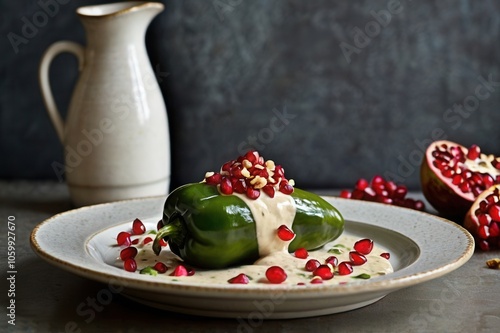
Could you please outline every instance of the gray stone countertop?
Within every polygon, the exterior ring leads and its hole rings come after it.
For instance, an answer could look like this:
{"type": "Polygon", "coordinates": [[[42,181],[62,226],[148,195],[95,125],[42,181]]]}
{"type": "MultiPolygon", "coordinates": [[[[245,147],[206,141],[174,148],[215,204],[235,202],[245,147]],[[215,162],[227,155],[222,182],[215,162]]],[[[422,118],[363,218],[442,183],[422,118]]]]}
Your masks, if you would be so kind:
{"type": "MultiPolygon", "coordinates": [[[[83,315],[78,309],[95,296],[104,287],[101,283],[86,279],[55,267],[42,260],[32,251],[29,241],[30,233],[37,224],[56,214],[72,209],[65,184],[56,182],[0,181],[0,214],[3,226],[0,246],[3,288],[1,292],[2,307],[6,313],[1,320],[0,332],[69,332],[67,324],[73,322],[77,323],[75,332],[267,332],[470,332],[491,333],[500,331],[500,270],[488,269],[485,264],[486,260],[500,256],[500,251],[486,253],[476,252],[466,264],[445,276],[391,293],[376,303],[353,311],[311,318],[287,320],[271,320],[243,325],[235,319],[208,318],[184,315],[159,310],[136,303],[118,294],[106,305],[96,307],[92,315],[83,315]],[[15,284],[11,284],[7,259],[8,255],[7,229],[8,221],[15,217],[15,284]],[[15,326],[9,323],[10,305],[11,299],[15,299],[15,326]]],[[[422,195],[413,192],[413,197],[422,195]]]]}

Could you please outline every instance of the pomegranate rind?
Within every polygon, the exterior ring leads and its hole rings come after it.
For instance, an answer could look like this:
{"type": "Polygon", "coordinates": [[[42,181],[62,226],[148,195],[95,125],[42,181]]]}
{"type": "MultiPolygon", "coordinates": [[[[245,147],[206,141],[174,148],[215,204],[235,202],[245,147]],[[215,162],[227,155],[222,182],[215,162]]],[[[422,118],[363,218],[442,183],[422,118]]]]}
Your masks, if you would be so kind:
{"type": "Polygon", "coordinates": [[[440,170],[431,164],[433,160],[432,153],[435,148],[444,144],[449,147],[454,146],[460,147],[467,153],[468,149],[457,143],[444,140],[440,140],[432,143],[427,149],[421,165],[420,176],[422,191],[428,202],[442,215],[452,219],[461,221],[475,200],[475,196],[471,193],[464,193],[455,185],[453,185],[452,180],[440,176],[440,170]]]}
{"type": "Polygon", "coordinates": [[[429,163],[428,157],[424,157],[420,172],[420,176],[422,192],[427,201],[443,216],[455,219],[457,218],[462,219],[474,201],[474,197],[472,195],[464,196],[457,192],[444,180],[439,177],[435,172],[440,172],[429,163]]]}
{"type": "MultiPolygon", "coordinates": [[[[478,233],[480,225],[479,221],[474,212],[479,208],[480,203],[488,196],[493,193],[496,189],[500,189],[500,184],[497,184],[482,192],[476,199],[473,203],[468,211],[465,216],[463,224],[463,227],[468,231],[474,236],[476,240],[476,244],[479,244],[480,239],[478,237],[478,233]]],[[[497,244],[493,244],[493,249],[500,247],[500,239],[498,239],[497,244]]]]}

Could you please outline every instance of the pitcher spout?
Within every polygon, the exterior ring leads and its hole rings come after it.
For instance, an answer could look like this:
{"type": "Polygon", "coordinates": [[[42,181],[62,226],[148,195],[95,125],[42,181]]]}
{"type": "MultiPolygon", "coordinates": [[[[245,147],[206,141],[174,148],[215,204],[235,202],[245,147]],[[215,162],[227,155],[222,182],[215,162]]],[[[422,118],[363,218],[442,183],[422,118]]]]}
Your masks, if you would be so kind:
{"type": "Polygon", "coordinates": [[[159,13],[164,10],[164,5],[158,2],[138,1],[127,1],[125,2],[120,2],[107,4],[87,6],[82,7],[78,8],[77,13],[81,18],[102,18],[116,16],[125,14],[133,12],[151,12],[151,19],[159,13]]]}
{"type": "Polygon", "coordinates": [[[152,20],[164,9],[164,5],[158,2],[136,1],[128,1],[99,5],[81,7],[76,10],[86,31],[88,45],[90,49],[107,44],[111,47],[123,44],[133,43],[144,39],[147,28],[152,20]]]}

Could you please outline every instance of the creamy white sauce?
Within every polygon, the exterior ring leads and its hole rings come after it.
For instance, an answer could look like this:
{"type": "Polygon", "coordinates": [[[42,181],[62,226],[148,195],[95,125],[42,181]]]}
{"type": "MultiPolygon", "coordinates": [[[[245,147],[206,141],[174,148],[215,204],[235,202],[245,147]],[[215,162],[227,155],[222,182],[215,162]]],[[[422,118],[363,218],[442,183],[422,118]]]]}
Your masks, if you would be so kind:
{"type": "MultiPolygon", "coordinates": [[[[218,270],[195,269],[194,276],[175,277],[170,275],[178,264],[184,264],[182,260],[170,251],[168,247],[163,249],[159,256],[154,255],[150,243],[144,245],[142,240],[146,237],[155,235],[144,235],[139,237],[138,254],[135,258],[138,266],[137,275],[139,270],[148,266],[153,266],[156,262],[161,261],[169,267],[167,273],[159,274],[154,278],[165,279],[170,282],[187,283],[201,285],[228,285],[228,280],[242,273],[250,277],[250,283],[244,286],[250,288],[258,288],[265,284],[269,284],[265,276],[267,268],[274,265],[282,267],[289,277],[281,284],[290,285],[296,285],[300,283],[310,284],[313,274],[305,269],[306,262],[310,259],[316,259],[322,263],[330,256],[335,255],[338,259],[339,263],[343,261],[349,261],[349,252],[359,237],[344,234],[336,240],[327,244],[320,249],[309,252],[308,259],[300,259],[286,252],[280,251],[265,257],[252,265],[244,265],[218,270]]],[[[367,257],[367,262],[360,266],[353,266],[353,274],[341,276],[335,269],[334,278],[323,281],[323,285],[332,285],[350,283],[361,283],[366,280],[355,278],[361,274],[369,274],[371,278],[384,275],[394,271],[389,261],[379,255],[388,251],[375,245],[372,251],[367,257]]],[[[123,263],[118,257],[114,265],[122,269],[123,263]]],[[[153,229],[153,224],[148,230],[153,229]]]]}
{"type": "Polygon", "coordinates": [[[286,225],[291,231],[296,212],[296,207],[292,196],[284,194],[276,191],[274,199],[262,193],[257,200],[249,199],[246,195],[234,194],[244,201],[251,211],[255,222],[259,254],[261,258],[271,255],[278,252],[288,252],[288,246],[291,241],[284,241],[279,238],[277,234],[277,229],[282,225],[286,225]]]}

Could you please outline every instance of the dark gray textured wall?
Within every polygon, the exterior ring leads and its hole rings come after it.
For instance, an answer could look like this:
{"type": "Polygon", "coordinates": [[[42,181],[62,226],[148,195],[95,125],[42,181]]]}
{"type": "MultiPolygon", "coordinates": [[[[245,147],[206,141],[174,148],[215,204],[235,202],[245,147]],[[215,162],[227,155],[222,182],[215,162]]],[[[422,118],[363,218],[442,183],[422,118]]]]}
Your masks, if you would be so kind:
{"type": "MultiPolygon", "coordinates": [[[[479,143],[485,151],[500,155],[500,3],[496,1],[399,1],[388,0],[366,1],[301,1],[297,0],[261,1],[226,0],[192,1],[163,1],[167,9],[155,19],[147,33],[147,47],[168,106],[173,154],[173,186],[186,182],[199,180],[207,169],[214,169],[253,143],[266,158],[272,158],[285,166],[288,177],[294,178],[300,187],[318,188],[351,186],[358,177],[370,177],[376,174],[391,175],[412,188],[418,188],[418,168],[423,148],[431,139],[442,137],[468,144],[479,143]],[[373,12],[391,11],[391,19],[378,23],[373,12]],[[284,126],[277,126],[274,118],[283,119],[284,126]]],[[[62,162],[62,151],[42,103],[37,80],[37,68],[42,52],[53,42],[66,39],[85,43],[83,29],[74,12],[77,6],[100,3],[105,1],[62,1],[56,13],[16,50],[7,35],[12,32],[21,36],[24,22],[43,9],[37,1],[1,1],[0,112],[1,178],[57,178],[50,165],[54,161],[62,162]]],[[[76,60],[68,55],[58,57],[52,66],[52,81],[60,109],[66,109],[76,77],[76,60]]]]}

